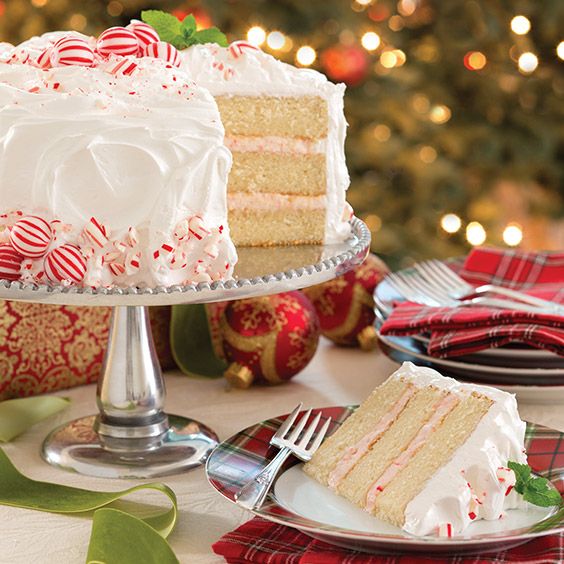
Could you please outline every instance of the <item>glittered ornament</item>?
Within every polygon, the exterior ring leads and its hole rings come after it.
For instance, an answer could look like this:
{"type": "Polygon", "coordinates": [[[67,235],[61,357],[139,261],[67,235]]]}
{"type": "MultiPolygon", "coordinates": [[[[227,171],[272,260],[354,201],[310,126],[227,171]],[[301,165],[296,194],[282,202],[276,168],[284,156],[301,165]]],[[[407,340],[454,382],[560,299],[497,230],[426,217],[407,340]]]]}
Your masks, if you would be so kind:
{"type": "Polygon", "coordinates": [[[389,270],[386,266],[376,255],[370,254],[361,265],[341,276],[322,284],[304,289],[303,293],[310,299],[317,313],[320,323],[321,333],[335,343],[344,346],[359,346],[366,351],[376,348],[377,340],[374,324],[375,319],[373,295],[374,289],[389,270]]]}
{"type": "Polygon", "coordinates": [[[322,66],[327,75],[335,82],[343,82],[350,86],[355,86],[362,82],[367,76],[369,67],[369,58],[366,52],[361,48],[354,46],[350,46],[336,45],[325,50],[321,53],[320,60],[322,66]]]}
{"type": "Polygon", "coordinates": [[[319,326],[315,310],[307,298],[299,292],[293,291],[275,295],[230,302],[222,313],[220,325],[224,357],[230,363],[224,374],[229,383],[235,387],[246,388],[253,383],[279,384],[293,377],[307,366],[316,351],[319,339],[319,326]]]}

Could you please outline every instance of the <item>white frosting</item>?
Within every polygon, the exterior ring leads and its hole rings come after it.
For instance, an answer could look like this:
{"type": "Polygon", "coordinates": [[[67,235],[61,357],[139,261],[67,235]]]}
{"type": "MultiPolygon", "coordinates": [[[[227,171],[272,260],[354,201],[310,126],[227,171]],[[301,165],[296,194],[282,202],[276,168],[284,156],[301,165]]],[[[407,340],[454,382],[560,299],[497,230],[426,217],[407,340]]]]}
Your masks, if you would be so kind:
{"type": "Polygon", "coordinates": [[[526,424],[519,418],[515,396],[491,387],[460,383],[453,379],[441,376],[437,371],[405,362],[390,378],[408,381],[419,387],[432,386],[462,396],[475,392],[491,399],[494,403],[467,440],[455,453],[451,460],[428,481],[423,489],[406,507],[404,530],[415,535],[437,534],[440,526],[451,523],[453,534],[461,533],[472,521],[468,513],[475,513],[477,519],[498,520],[507,509],[522,507],[527,505],[514,490],[506,496],[507,482],[500,481],[497,475],[499,467],[506,467],[509,460],[526,464],[526,456],[524,452],[524,439],[526,424]],[[481,505],[472,501],[473,494],[479,499],[481,505]]]}
{"type": "MultiPolygon", "coordinates": [[[[223,144],[224,132],[215,101],[207,91],[197,86],[181,71],[166,67],[164,62],[151,58],[131,58],[139,66],[131,76],[113,76],[101,66],[97,68],[71,66],[42,70],[28,64],[0,64],[0,213],[18,210],[50,220],[57,219],[67,226],[59,239],[78,243],[83,228],[93,216],[109,230],[110,245],[89,258],[86,285],[170,284],[205,281],[229,277],[236,261],[236,254],[227,229],[226,186],[232,156],[223,144]],[[111,243],[126,239],[130,226],[138,231],[136,250],[142,253],[140,271],[114,279],[102,265],[102,255],[112,251],[111,243]],[[181,244],[173,237],[177,225],[192,216],[200,216],[210,234],[200,239],[187,237],[181,244]],[[173,268],[163,254],[156,260],[152,254],[165,243],[180,249],[186,255],[173,268]],[[212,245],[212,252],[206,254],[203,249],[212,245]]],[[[34,57],[62,34],[50,33],[19,45],[34,57]]],[[[4,43],[0,48],[0,58],[5,60],[13,49],[4,43]]]]}
{"type": "Polygon", "coordinates": [[[343,211],[345,207],[345,193],[350,182],[345,160],[344,145],[347,125],[345,121],[343,99],[345,88],[343,84],[333,84],[322,74],[314,70],[298,68],[282,62],[258,49],[246,49],[239,57],[234,57],[229,48],[221,48],[214,44],[192,46],[182,52],[182,69],[200,85],[206,88],[215,96],[229,95],[248,96],[320,96],[328,102],[329,122],[326,153],[327,169],[327,210],[325,239],[328,244],[343,241],[350,233],[350,227],[343,219],[343,211]]]}

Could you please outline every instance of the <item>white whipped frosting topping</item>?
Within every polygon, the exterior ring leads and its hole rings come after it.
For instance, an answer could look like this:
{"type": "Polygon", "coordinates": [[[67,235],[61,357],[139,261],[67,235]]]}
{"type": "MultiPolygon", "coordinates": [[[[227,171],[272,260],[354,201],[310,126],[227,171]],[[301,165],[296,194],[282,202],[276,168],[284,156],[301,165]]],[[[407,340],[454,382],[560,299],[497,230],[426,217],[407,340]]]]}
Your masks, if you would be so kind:
{"type": "Polygon", "coordinates": [[[181,52],[182,60],[181,68],[195,81],[201,86],[207,89],[215,96],[233,95],[242,96],[319,96],[327,101],[329,116],[329,123],[326,152],[327,170],[327,210],[325,239],[328,244],[342,241],[350,235],[350,225],[342,219],[345,206],[345,194],[350,182],[345,160],[344,146],[347,124],[344,115],[344,106],[343,101],[345,85],[332,83],[322,74],[311,69],[298,68],[280,61],[274,57],[258,49],[247,48],[236,58],[229,48],[222,48],[214,44],[192,46],[181,52]]]}
{"type": "MultiPolygon", "coordinates": [[[[179,70],[167,68],[164,62],[153,58],[130,58],[139,66],[131,76],[114,76],[101,67],[93,68],[70,66],[41,70],[29,64],[0,64],[0,213],[18,210],[50,220],[57,219],[66,225],[64,239],[73,242],[79,240],[81,231],[93,216],[107,228],[112,241],[125,240],[130,227],[137,229],[137,248],[142,253],[141,268],[136,274],[115,280],[102,265],[101,253],[108,253],[108,247],[89,258],[86,285],[130,284],[165,285],[225,278],[231,275],[237,256],[227,228],[226,184],[232,156],[224,145],[224,131],[214,99],[179,70]],[[173,269],[162,254],[157,261],[153,253],[164,244],[179,247],[174,235],[178,223],[197,215],[214,237],[192,238],[181,245],[184,256],[173,269]],[[204,247],[210,245],[212,253],[204,254],[204,247]]],[[[63,34],[58,32],[34,38],[20,45],[34,57],[63,34]]],[[[6,59],[14,48],[3,43],[0,47],[0,59],[6,59]]]]}
{"type": "Polygon", "coordinates": [[[513,489],[506,497],[507,483],[498,479],[498,469],[506,467],[508,461],[527,463],[524,448],[525,424],[519,417],[515,396],[492,387],[460,383],[429,368],[416,366],[407,361],[390,378],[408,381],[419,387],[433,386],[459,396],[467,395],[474,392],[489,398],[494,402],[487,414],[481,420],[468,439],[455,453],[451,460],[428,481],[423,489],[406,507],[404,530],[415,535],[436,535],[440,527],[451,523],[453,534],[459,534],[473,521],[469,514],[474,513],[476,519],[496,520],[508,509],[524,507],[528,504],[513,489]],[[481,504],[473,502],[473,495],[479,500],[481,504]]]}

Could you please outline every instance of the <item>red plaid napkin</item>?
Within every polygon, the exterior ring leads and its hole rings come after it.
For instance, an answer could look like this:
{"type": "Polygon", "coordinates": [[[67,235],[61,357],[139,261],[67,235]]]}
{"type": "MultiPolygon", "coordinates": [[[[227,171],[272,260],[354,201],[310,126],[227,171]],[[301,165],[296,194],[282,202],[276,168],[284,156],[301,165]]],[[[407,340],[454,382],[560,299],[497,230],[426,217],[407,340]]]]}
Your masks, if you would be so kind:
{"type": "MultiPolygon", "coordinates": [[[[381,328],[381,333],[387,335],[406,335],[430,333],[428,352],[431,356],[442,357],[456,356],[511,343],[523,343],[533,347],[546,349],[564,356],[564,316],[477,307],[468,308],[430,307],[405,301],[397,306],[381,328]]],[[[519,289],[538,297],[564,304],[564,253],[529,253],[483,248],[472,250],[459,273],[465,280],[476,285],[489,283],[519,289]]]]}
{"type": "Polygon", "coordinates": [[[337,547],[314,539],[294,529],[256,517],[235,530],[225,535],[212,546],[215,553],[224,557],[229,564],[406,564],[476,564],[520,562],[531,564],[552,564],[564,561],[564,534],[552,535],[538,538],[518,547],[496,553],[467,556],[419,556],[392,554],[383,552],[379,554],[368,554],[337,547]]]}

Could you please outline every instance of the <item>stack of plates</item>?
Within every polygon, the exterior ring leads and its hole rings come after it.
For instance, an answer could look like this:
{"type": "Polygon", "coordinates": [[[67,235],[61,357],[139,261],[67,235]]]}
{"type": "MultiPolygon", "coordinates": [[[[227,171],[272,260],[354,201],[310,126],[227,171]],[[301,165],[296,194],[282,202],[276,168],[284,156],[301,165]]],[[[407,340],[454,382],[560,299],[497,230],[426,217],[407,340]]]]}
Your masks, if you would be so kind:
{"type": "MultiPolygon", "coordinates": [[[[399,362],[410,361],[416,364],[433,367],[443,374],[467,381],[495,386],[516,394],[520,400],[548,403],[556,403],[564,401],[564,358],[551,352],[538,349],[521,347],[515,345],[479,351],[469,355],[445,359],[432,357],[427,354],[428,339],[424,334],[408,337],[395,337],[379,335],[382,350],[392,359],[399,362]]],[[[377,318],[377,329],[390,313],[394,303],[404,300],[385,280],[377,286],[374,294],[377,318]]]]}

